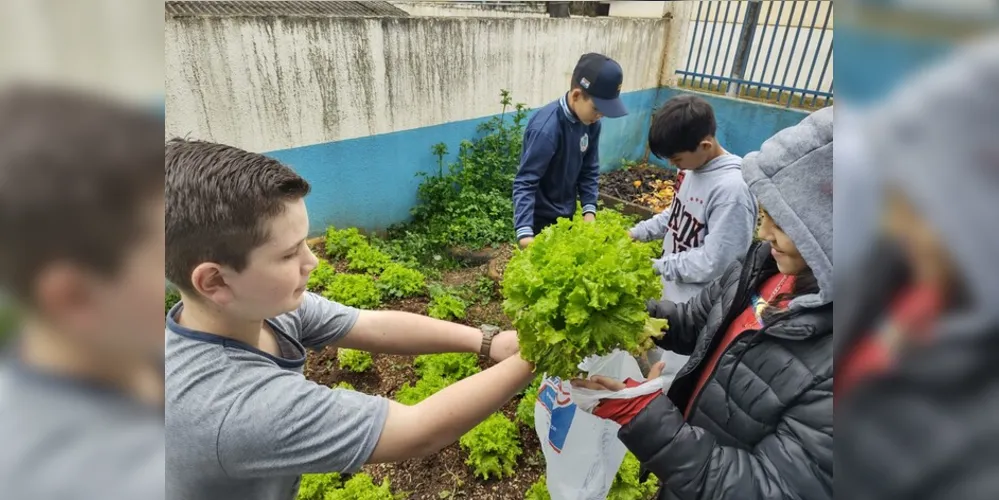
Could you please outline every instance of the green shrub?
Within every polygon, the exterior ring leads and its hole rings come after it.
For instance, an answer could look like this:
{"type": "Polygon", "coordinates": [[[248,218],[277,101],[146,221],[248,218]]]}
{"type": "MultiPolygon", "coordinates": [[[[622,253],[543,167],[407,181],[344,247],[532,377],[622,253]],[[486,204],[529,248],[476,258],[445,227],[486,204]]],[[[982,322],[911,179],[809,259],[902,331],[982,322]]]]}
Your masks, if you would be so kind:
{"type": "Polygon", "coordinates": [[[335,274],[327,285],[326,289],[323,293],[324,297],[348,306],[369,309],[377,308],[381,304],[382,298],[374,279],[370,276],[365,275],[345,274],[335,274]]]}
{"type": "Polygon", "coordinates": [[[306,474],[302,475],[298,494],[295,500],[324,500],[327,493],[341,487],[342,483],[340,473],[335,473],[315,474],[306,474]]]}
{"type": "Polygon", "coordinates": [[[508,90],[501,90],[502,113],[479,126],[480,137],[462,142],[455,162],[449,164],[446,160],[449,152],[444,144],[435,144],[431,151],[438,159],[436,172],[421,172],[417,174],[422,180],[417,192],[418,204],[411,211],[413,218],[406,229],[424,235],[430,247],[438,249],[446,247],[482,248],[487,245],[513,241],[514,235],[512,202],[510,195],[521,156],[523,130],[527,117],[527,107],[522,104],[514,105],[508,90]],[[515,109],[510,117],[507,111],[515,109]]]}
{"type": "Polygon", "coordinates": [[[308,280],[307,287],[310,291],[317,292],[326,288],[333,279],[336,274],[335,268],[327,260],[319,259],[317,266],[311,273],[308,280]]]}
{"type": "Polygon", "coordinates": [[[166,288],[165,301],[165,310],[167,314],[181,299],[180,292],[175,288],[171,286],[166,288]]]}
{"type": "Polygon", "coordinates": [[[348,262],[348,267],[350,270],[373,274],[381,273],[387,266],[391,264],[391,258],[386,254],[371,245],[365,243],[351,248],[347,253],[346,258],[348,262]]]}
{"type": "Polygon", "coordinates": [[[468,454],[467,465],[471,466],[473,473],[484,480],[494,477],[498,479],[514,475],[517,458],[522,454],[517,427],[514,423],[500,413],[495,413],[483,422],[461,437],[459,441],[460,445],[468,454]]]}
{"type": "Polygon", "coordinates": [[[431,287],[431,300],[428,310],[428,315],[434,318],[443,320],[460,319],[465,319],[467,304],[455,293],[439,286],[431,287]]]}
{"type": "Polygon", "coordinates": [[[475,284],[474,291],[480,303],[487,304],[494,298],[497,290],[496,282],[487,276],[480,276],[475,284]]]}
{"type": "Polygon", "coordinates": [[[399,264],[389,264],[382,273],[377,283],[378,287],[384,295],[399,298],[403,298],[418,295],[424,292],[426,288],[426,279],[423,273],[416,270],[407,268],[399,264]]]}
{"type": "Polygon", "coordinates": [[[536,483],[534,483],[526,493],[524,500],[552,500],[546,484],[546,476],[542,475],[536,483]]]}
{"type": "Polygon", "coordinates": [[[324,500],[400,500],[407,495],[396,495],[391,492],[390,482],[389,478],[385,478],[380,485],[375,485],[371,476],[365,473],[360,473],[355,475],[345,483],[342,489],[338,489],[327,492],[324,500]]]}
{"type": "Polygon", "coordinates": [[[330,226],[326,231],[325,246],[326,254],[329,259],[341,259],[345,257],[350,250],[358,246],[367,244],[367,241],[357,228],[347,228],[342,230],[338,230],[334,227],[330,226]]]}
{"type": "Polygon", "coordinates": [[[371,368],[373,361],[372,355],[366,351],[344,348],[340,348],[337,355],[340,368],[353,372],[358,373],[364,372],[371,368]]]}
{"type": "Polygon", "coordinates": [[[477,355],[472,353],[442,353],[417,356],[414,363],[416,373],[422,377],[439,377],[452,383],[480,372],[477,355]]]}

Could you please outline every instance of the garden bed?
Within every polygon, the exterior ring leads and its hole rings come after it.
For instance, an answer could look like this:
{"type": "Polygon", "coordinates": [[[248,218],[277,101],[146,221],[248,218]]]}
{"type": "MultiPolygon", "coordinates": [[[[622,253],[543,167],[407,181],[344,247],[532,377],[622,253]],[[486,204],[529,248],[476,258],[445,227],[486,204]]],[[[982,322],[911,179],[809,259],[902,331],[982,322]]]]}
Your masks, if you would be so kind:
{"type": "Polygon", "coordinates": [[[656,181],[666,181],[675,180],[676,175],[674,171],[646,164],[642,164],[634,166],[629,166],[600,175],[600,191],[621,199],[631,199],[644,194],[650,194],[652,190],[651,186],[656,181]],[[640,181],[639,185],[635,185],[635,181],[640,181]]]}
{"type": "MultiPolygon", "coordinates": [[[[376,464],[365,466],[363,470],[374,478],[376,484],[386,477],[390,479],[393,491],[404,494],[411,500],[435,500],[456,498],[492,500],[523,498],[529,488],[544,472],[544,462],[537,436],[532,426],[518,424],[519,438],[523,450],[515,476],[499,480],[484,481],[475,477],[465,461],[467,456],[456,443],[429,457],[393,464],[376,464]]],[[[346,381],[360,392],[395,399],[398,391],[405,383],[414,384],[419,378],[414,368],[415,356],[373,354],[373,367],[359,374],[340,368],[336,348],[328,347],[320,351],[308,353],[304,376],[313,381],[330,387],[346,381]]],[[[472,290],[465,317],[453,321],[471,326],[491,324],[510,330],[513,326],[502,311],[502,304],[495,282],[489,281],[489,290],[483,290],[482,279],[487,276],[488,264],[443,271],[436,279],[431,280],[431,286],[439,285],[451,290],[472,290]]],[[[431,300],[427,295],[387,300],[377,309],[404,311],[427,316],[431,300]]],[[[501,413],[515,422],[515,411],[522,397],[516,397],[502,408],[501,413]]],[[[322,237],[308,241],[314,252],[323,259],[327,259],[322,237]]],[[[339,272],[347,272],[347,264],[341,260],[330,259],[332,266],[339,272]]],[[[499,252],[510,255],[511,246],[503,246],[499,252]]],[[[480,362],[480,367],[486,369],[490,363],[480,362]]]]}

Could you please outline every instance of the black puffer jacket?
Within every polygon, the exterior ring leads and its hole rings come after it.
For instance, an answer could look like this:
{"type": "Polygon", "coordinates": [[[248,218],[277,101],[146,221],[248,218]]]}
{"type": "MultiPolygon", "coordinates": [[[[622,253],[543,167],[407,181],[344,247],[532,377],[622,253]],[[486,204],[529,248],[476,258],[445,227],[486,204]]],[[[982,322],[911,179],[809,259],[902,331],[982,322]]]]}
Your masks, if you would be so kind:
{"type": "Polygon", "coordinates": [[[757,243],[751,248],[743,265],[735,264],[725,274],[687,304],[664,302],[651,306],[653,315],[668,319],[670,327],[660,346],[691,357],[666,394],[657,398],[618,433],[621,440],[663,484],[659,499],[830,499],[833,493],[833,310],[831,303],[816,309],[802,309],[773,320],[761,331],[749,330],[736,339],[724,353],[697,400],[689,423],[683,416],[709,354],[718,346],[730,322],[749,306],[752,293],[778,271],[768,243],[757,243]]]}

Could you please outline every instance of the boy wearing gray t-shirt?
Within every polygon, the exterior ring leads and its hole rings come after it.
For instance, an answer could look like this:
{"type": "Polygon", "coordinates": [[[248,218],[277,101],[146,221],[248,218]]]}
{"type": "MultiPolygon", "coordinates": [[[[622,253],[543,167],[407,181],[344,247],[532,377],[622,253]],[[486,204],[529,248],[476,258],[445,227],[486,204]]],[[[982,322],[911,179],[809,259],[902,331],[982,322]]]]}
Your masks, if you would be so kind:
{"type": "Polygon", "coordinates": [[[294,500],[301,473],[356,472],[366,463],[393,462],[432,454],[452,443],[511,399],[533,379],[533,366],[519,358],[516,332],[493,333],[403,312],[364,311],[338,304],[306,291],[307,278],[318,262],[306,244],[309,225],[304,200],[310,189],[306,181],[278,161],[226,145],[176,139],[166,145],[166,273],[183,298],[168,314],[166,333],[166,364],[167,498],[181,500],[294,500]],[[394,354],[470,352],[488,355],[499,364],[448,387],[415,406],[405,406],[381,397],[318,385],[302,376],[307,348],[318,349],[328,345],[394,354]]]}

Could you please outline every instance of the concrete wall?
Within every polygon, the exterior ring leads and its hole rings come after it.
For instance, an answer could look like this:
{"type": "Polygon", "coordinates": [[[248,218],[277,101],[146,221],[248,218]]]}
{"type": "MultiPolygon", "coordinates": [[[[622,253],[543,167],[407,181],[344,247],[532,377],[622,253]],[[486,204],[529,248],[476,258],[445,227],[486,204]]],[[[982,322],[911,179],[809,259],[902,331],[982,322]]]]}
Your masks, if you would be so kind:
{"type": "Polygon", "coordinates": [[[654,18],[660,18],[667,12],[666,7],[667,2],[663,1],[610,1],[609,4],[609,11],[608,15],[612,17],[631,17],[654,18]]]}
{"type": "Polygon", "coordinates": [[[606,121],[600,143],[602,168],[615,168],[622,158],[642,158],[651,110],[656,103],[663,42],[668,22],[661,20],[593,18],[411,18],[379,19],[188,18],[166,21],[166,135],[207,139],[269,154],[290,164],[314,185],[308,203],[315,232],[330,224],[349,224],[375,230],[406,219],[416,200],[417,172],[437,169],[430,147],[442,141],[455,153],[461,140],[475,137],[477,124],[500,112],[499,90],[511,90],[515,100],[536,108],[554,100],[568,88],[572,69],[580,54],[595,50],[615,58],[625,70],[624,98],[632,112],[627,118],[606,121]]]}
{"type": "Polygon", "coordinates": [[[529,4],[522,4],[518,2],[503,3],[499,2],[477,2],[473,3],[459,2],[423,1],[390,2],[397,7],[406,11],[411,15],[425,17],[549,17],[543,5],[539,3],[529,4]]]}
{"type": "Polygon", "coordinates": [[[23,80],[50,83],[104,93],[144,107],[151,106],[162,112],[163,72],[162,3],[145,1],[125,2],[118,0],[90,0],[66,2],[46,2],[24,1],[0,2],[0,65],[0,85],[23,80]]]}

